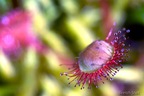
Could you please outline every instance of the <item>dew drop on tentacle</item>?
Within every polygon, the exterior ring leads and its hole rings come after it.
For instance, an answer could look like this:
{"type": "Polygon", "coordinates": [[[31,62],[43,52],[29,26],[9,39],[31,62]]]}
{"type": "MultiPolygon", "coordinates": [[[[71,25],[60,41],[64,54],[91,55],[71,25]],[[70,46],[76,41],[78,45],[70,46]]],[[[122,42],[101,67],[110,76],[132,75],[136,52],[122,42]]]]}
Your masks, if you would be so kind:
{"type": "Polygon", "coordinates": [[[113,40],[111,40],[111,44],[117,46],[115,45],[119,43],[117,42],[126,41],[127,40],[126,35],[126,34],[130,32],[129,28],[127,31],[126,28],[122,28],[124,29],[118,30],[118,31],[113,33],[112,36],[113,34],[112,38],[113,36],[113,40]]]}
{"type": "Polygon", "coordinates": [[[128,30],[126,30],[127,33],[131,33],[130,32],[129,28],[128,30]]]}

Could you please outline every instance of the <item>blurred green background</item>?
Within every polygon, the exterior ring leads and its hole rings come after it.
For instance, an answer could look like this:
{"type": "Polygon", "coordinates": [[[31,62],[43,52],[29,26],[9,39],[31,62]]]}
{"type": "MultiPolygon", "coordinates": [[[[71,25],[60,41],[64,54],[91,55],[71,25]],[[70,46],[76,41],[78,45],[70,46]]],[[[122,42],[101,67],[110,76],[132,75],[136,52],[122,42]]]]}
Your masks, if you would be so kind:
{"type": "MultiPolygon", "coordinates": [[[[0,50],[0,96],[144,96],[144,0],[0,0],[0,10],[1,20],[3,20],[2,17],[7,16],[7,13],[13,15],[12,11],[24,10],[30,13],[31,15],[30,19],[32,20],[29,27],[32,28],[32,35],[29,35],[35,38],[36,42],[28,44],[32,40],[26,37],[21,42],[16,38],[20,44],[26,42],[23,46],[20,46],[20,50],[18,49],[6,52],[0,50]],[[125,27],[131,30],[131,34],[128,34],[129,38],[129,42],[131,42],[131,49],[128,60],[123,64],[124,68],[115,76],[113,81],[104,81],[107,82],[103,85],[100,85],[100,88],[96,88],[93,86],[91,90],[87,89],[82,90],[78,87],[74,87],[74,84],[68,85],[68,81],[66,77],[60,75],[61,72],[64,72],[68,69],[59,64],[69,64],[74,61],[81,51],[94,40],[104,39],[111,27],[113,22],[117,22],[118,28],[125,27]],[[20,54],[15,56],[13,53],[20,54]],[[43,49],[39,49],[40,46],[43,49]],[[7,54],[12,54],[10,56],[7,54]]],[[[10,25],[15,28],[11,29],[13,32],[22,31],[21,28],[25,30],[25,18],[19,21],[21,25],[10,25]]],[[[1,24],[0,26],[0,33],[4,30],[1,24]]],[[[23,34],[19,34],[19,38],[23,38],[23,34]]],[[[15,17],[14,17],[14,21],[21,17],[15,17]]]]}

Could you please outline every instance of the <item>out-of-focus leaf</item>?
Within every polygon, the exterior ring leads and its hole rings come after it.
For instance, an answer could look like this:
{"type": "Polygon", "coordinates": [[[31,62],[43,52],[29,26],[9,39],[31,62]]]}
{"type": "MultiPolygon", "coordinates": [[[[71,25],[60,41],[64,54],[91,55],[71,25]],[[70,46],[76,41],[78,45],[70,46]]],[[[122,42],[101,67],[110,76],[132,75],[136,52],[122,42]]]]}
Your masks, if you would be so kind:
{"type": "Polygon", "coordinates": [[[144,6],[143,6],[139,8],[133,8],[135,9],[131,11],[133,11],[130,15],[132,21],[136,22],[140,22],[140,23],[144,24],[144,6]],[[133,19],[134,18],[136,19],[133,19]]]}
{"type": "Polygon", "coordinates": [[[61,95],[62,93],[62,88],[58,82],[54,77],[50,76],[47,76],[45,75],[40,78],[40,82],[42,86],[43,91],[44,89],[44,94],[47,96],[63,96],[61,95]]]}
{"type": "Polygon", "coordinates": [[[11,78],[15,76],[16,74],[14,67],[13,67],[11,62],[9,60],[4,54],[1,50],[0,53],[0,74],[1,74],[6,78],[11,78]]]}
{"type": "Polygon", "coordinates": [[[132,67],[128,66],[130,67],[124,66],[124,68],[120,70],[114,78],[117,79],[127,82],[131,82],[135,83],[138,82],[142,82],[143,78],[142,75],[143,77],[143,73],[140,69],[132,67]]]}
{"type": "Polygon", "coordinates": [[[78,18],[68,18],[65,22],[67,27],[70,32],[67,34],[70,35],[75,41],[75,42],[79,47],[77,48],[81,49],[85,48],[88,44],[92,43],[95,39],[94,35],[92,33],[87,27],[82,24],[78,18]]]}
{"type": "Polygon", "coordinates": [[[17,87],[14,85],[10,85],[6,86],[0,86],[0,96],[10,96],[14,94],[15,94],[17,87]]]}
{"type": "MultiPolygon", "coordinates": [[[[143,80],[140,84],[139,88],[138,89],[139,95],[142,96],[144,95],[144,79],[143,80]]],[[[144,70],[143,71],[141,78],[144,78],[144,70]]]]}
{"type": "Polygon", "coordinates": [[[49,24],[53,23],[53,21],[59,16],[59,12],[60,11],[56,10],[56,4],[55,6],[53,2],[52,1],[54,0],[38,0],[37,2],[39,5],[41,9],[41,13],[42,11],[44,15],[47,20],[47,24],[49,24]]]}
{"type": "Polygon", "coordinates": [[[77,13],[79,9],[77,3],[77,1],[75,0],[59,0],[61,5],[61,6],[65,12],[69,15],[69,14],[73,14],[77,13]]]}
{"type": "Polygon", "coordinates": [[[75,87],[72,89],[71,89],[67,87],[65,89],[64,96],[92,96],[94,95],[90,93],[92,92],[87,89],[81,90],[79,87],[75,88],[75,87]]]}
{"type": "Polygon", "coordinates": [[[140,95],[141,96],[143,96],[144,94],[144,81],[140,86],[139,90],[138,91],[140,95]]]}
{"type": "Polygon", "coordinates": [[[0,13],[4,13],[4,12],[9,10],[10,9],[12,5],[11,4],[11,0],[0,0],[0,4],[1,8],[0,9],[0,13]]]}
{"type": "Polygon", "coordinates": [[[26,53],[26,55],[24,59],[24,61],[22,67],[22,71],[21,69],[22,73],[22,78],[21,83],[17,96],[34,96],[35,94],[36,87],[36,83],[37,79],[36,78],[37,74],[36,73],[38,65],[37,66],[38,62],[37,55],[35,49],[31,47],[30,47],[26,53]]]}
{"type": "Polygon", "coordinates": [[[49,50],[48,54],[45,55],[45,58],[46,56],[48,66],[47,67],[55,72],[59,70],[59,69],[63,67],[60,67],[61,62],[59,60],[57,56],[54,52],[50,51],[49,50]]]}
{"type": "Polygon", "coordinates": [[[124,1],[120,0],[115,0],[114,2],[114,6],[112,8],[113,11],[112,14],[113,17],[115,22],[118,22],[123,23],[125,19],[125,15],[124,11],[128,4],[129,4],[130,0],[122,0],[124,1]]]}
{"type": "Polygon", "coordinates": [[[66,46],[68,45],[65,44],[63,39],[57,34],[55,33],[57,32],[50,31],[46,32],[48,31],[42,30],[44,31],[39,34],[42,36],[42,37],[46,42],[49,46],[50,47],[57,52],[63,54],[68,54],[66,55],[70,54],[68,55],[72,54],[72,52],[71,54],[69,50],[66,46]]]}
{"type": "MultiPolygon", "coordinates": [[[[41,29],[46,28],[47,24],[46,19],[40,10],[38,6],[38,3],[35,2],[35,0],[24,0],[23,3],[24,1],[24,5],[25,9],[31,13],[33,21],[33,26],[39,27],[37,28],[41,30],[43,30],[41,29]]],[[[37,32],[37,31],[38,30],[34,31],[37,32]]]]}
{"type": "Polygon", "coordinates": [[[115,87],[111,84],[109,83],[111,82],[105,82],[105,84],[104,85],[100,85],[100,87],[99,87],[102,92],[103,95],[106,96],[119,96],[117,93],[117,91],[115,87]]]}
{"type": "Polygon", "coordinates": [[[32,8],[29,3],[25,3],[27,4],[24,6],[29,6],[27,7],[30,12],[32,12],[34,25],[35,32],[37,32],[37,33],[49,46],[50,47],[57,52],[63,54],[72,54],[66,46],[67,46],[64,42],[64,41],[60,35],[56,34],[57,33],[53,31],[48,29],[47,26],[47,21],[43,14],[41,13],[39,9],[37,9],[38,5],[34,2],[30,2],[33,4],[33,3],[35,4],[31,6],[33,6],[32,8]]]}
{"type": "Polygon", "coordinates": [[[100,19],[101,14],[100,13],[99,9],[94,8],[96,9],[87,7],[83,9],[85,10],[80,14],[79,18],[84,25],[88,27],[91,26],[96,26],[96,25],[100,19]]]}

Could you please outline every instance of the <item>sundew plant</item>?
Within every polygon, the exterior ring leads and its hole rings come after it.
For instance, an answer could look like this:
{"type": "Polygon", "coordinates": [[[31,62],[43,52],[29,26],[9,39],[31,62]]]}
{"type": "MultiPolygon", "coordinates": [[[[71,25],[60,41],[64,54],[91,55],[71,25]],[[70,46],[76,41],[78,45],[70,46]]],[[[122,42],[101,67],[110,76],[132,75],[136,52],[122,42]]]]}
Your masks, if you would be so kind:
{"type": "Polygon", "coordinates": [[[144,96],[144,73],[143,71],[144,67],[144,19],[143,21],[144,5],[143,0],[0,0],[0,96],[144,96]]]}

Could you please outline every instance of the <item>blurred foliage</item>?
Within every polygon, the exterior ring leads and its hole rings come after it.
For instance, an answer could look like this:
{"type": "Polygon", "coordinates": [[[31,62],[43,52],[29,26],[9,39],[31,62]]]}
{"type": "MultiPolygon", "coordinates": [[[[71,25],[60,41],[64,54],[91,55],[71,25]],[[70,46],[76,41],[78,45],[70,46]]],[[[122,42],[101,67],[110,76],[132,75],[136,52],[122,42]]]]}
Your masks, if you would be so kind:
{"type": "Polygon", "coordinates": [[[43,52],[38,52],[34,46],[25,46],[22,49],[22,53],[19,57],[10,58],[0,49],[0,96],[144,96],[144,64],[142,60],[144,60],[144,45],[144,8],[144,0],[0,0],[0,12],[1,18],[8,12],[15,10],[23,10],[28,11],[31,15],[33,29],[32,29],[37,38],[47,50],[43,52]],[[118,27],[125,26],[131,30],[131,32],[129,36],[132,43],[130,55],[127,62],[125,62],[124,67],[116,76],[113,81],[106,81],[105,85],[100,85],[100,88],[93,87],[90,91],[86,87],[83,91],[78,87],[75,88],[73,84],[68,86],[68,80],[64,77],[60,77],[60,72],[66,71],[65,67],[60,66],[60,64],[69,64],[75,60],[75,59],[83,49],[93,41],[99,39],[103,39],[109,31],[110,27],[114,21],[117,22],[118,27]],[[140,24],[142,27],[132,30],[136,23],[136,25],[140,24]],[[138,39],[133,38],[137,37],[138,39]],[[141,38],[138,37],[141,36],[141,38]]]}

